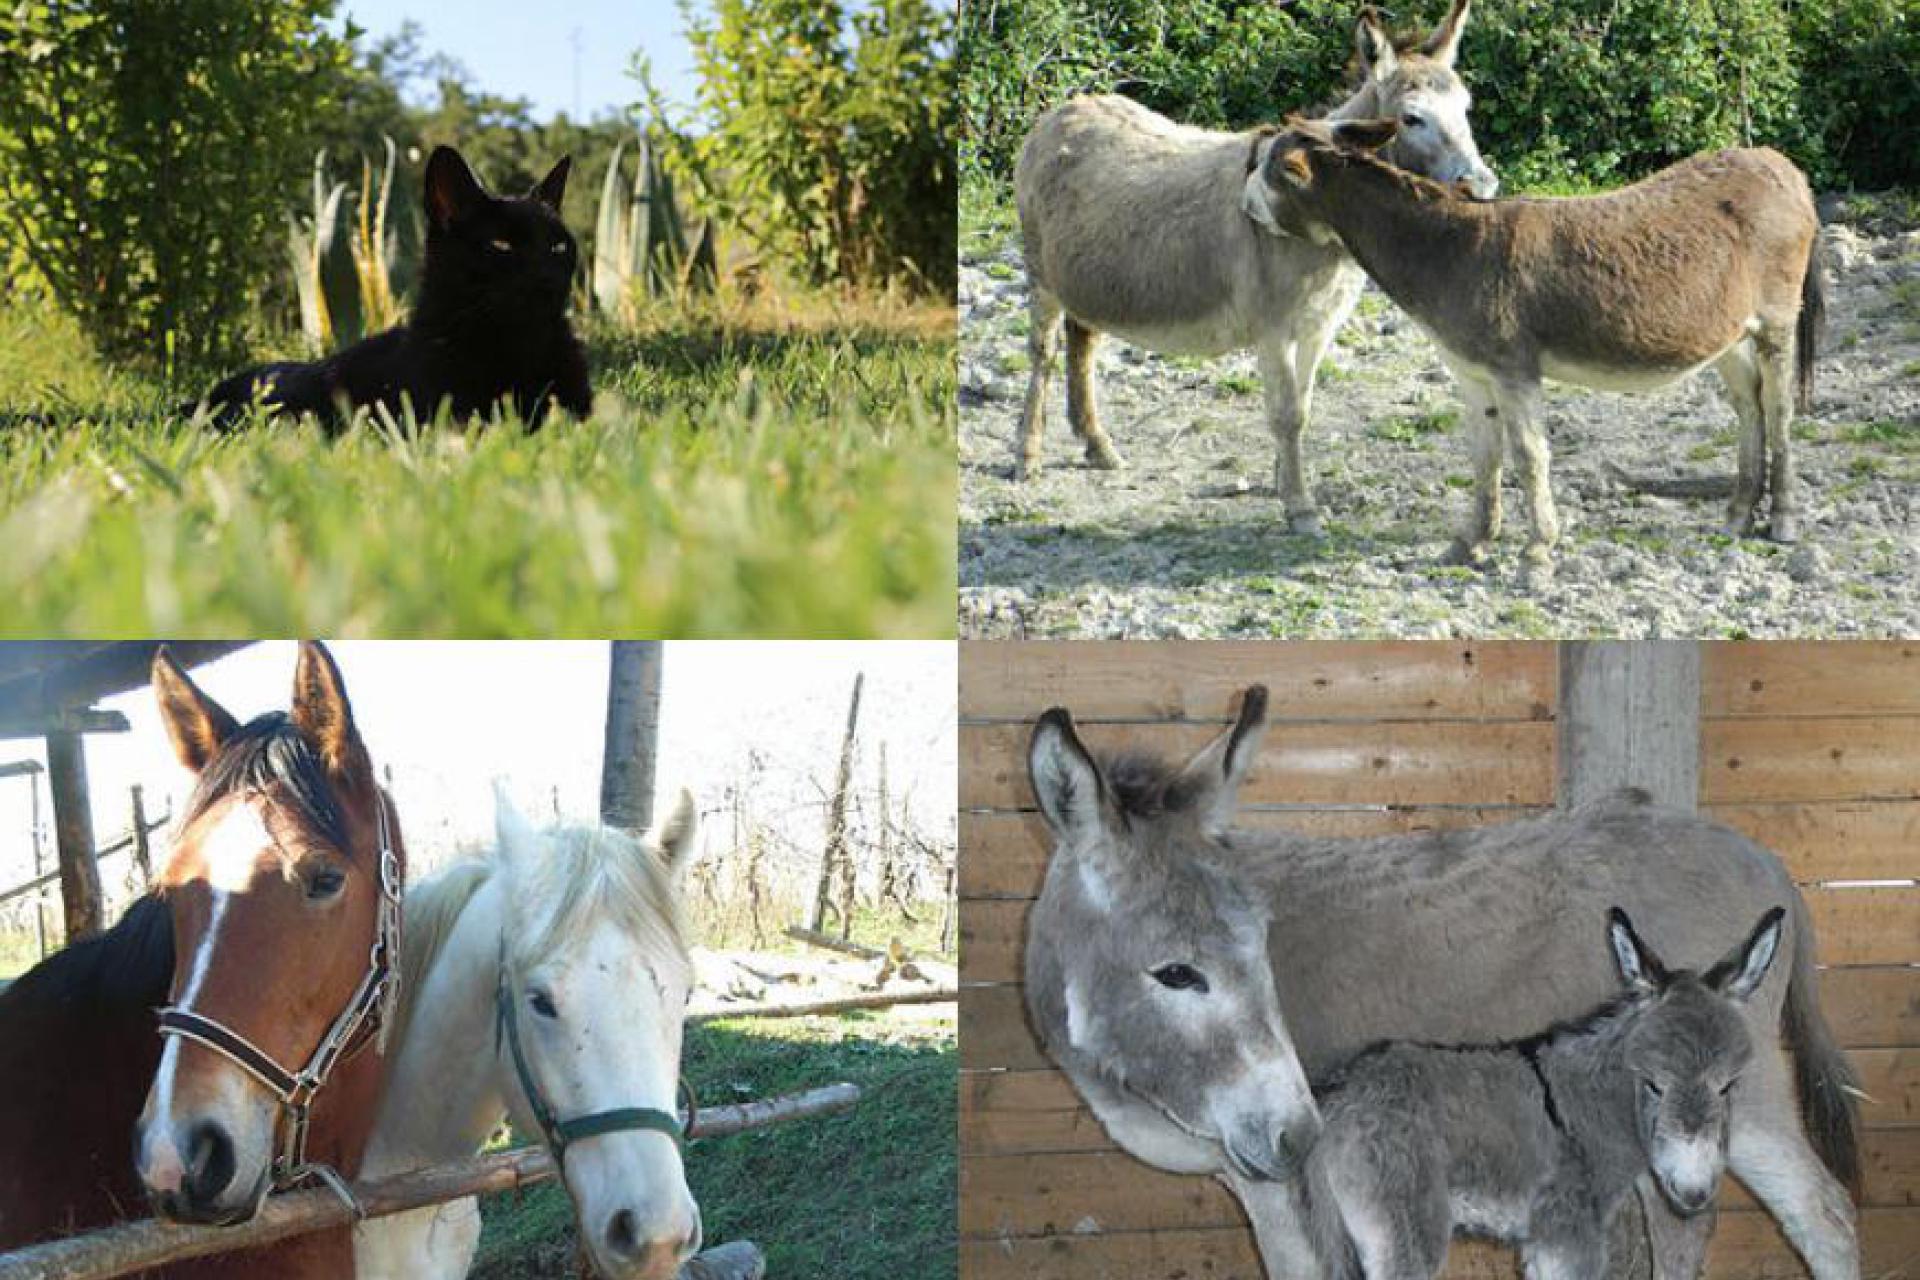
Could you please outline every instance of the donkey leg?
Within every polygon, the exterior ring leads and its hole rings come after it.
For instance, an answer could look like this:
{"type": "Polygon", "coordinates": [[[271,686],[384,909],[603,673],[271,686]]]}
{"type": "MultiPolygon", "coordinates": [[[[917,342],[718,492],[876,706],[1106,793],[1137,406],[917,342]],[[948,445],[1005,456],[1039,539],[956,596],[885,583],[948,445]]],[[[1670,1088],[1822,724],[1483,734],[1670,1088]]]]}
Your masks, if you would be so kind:
{"type": "Polygon", "coordinates": [[[1761,495],[1766,447],[1761,397],[1761,376],[1750,343],[1743,341],[1734,345],[1715,362],[1736,417],[1738,426],[1738,459],[1735,485],[1728,512],[1725,532],[1736,537],[1750,536],[1754,531],[1755,509],[1761,495]]]}
{"type": "Polygon", "coordinates": [[[1030,323],[1028,338],[1028,350],[1030,365],[1029,385],[1023,410],[1016,460],[1018,478],[1026,479],[1037,475],[1042,466],[1042,444],[1048,378],[1057,348],[1063,310],[1053,295],[1037,282],[1032,282],[1029,301],[1030,323]]]}
{"type": "Polygon", "coordinates": [[[1256,350],[1269,427],[1276,444],[1274,476],[1275,490],[1282,500],[1291,533],[1317,537],[1322,531],[1321,520],[1306,486],[1305,468],[1301,451],[1301,436],[1305,426],[1310,385],[1303,385],[1298,373],[1300,345],[1291,333],[1268,336],[1256,350]]]}
{"type": "Polygon", "coordinates": [[[1088,462],[1099,469],[1118,469],[1125,465],[1099,421],[1094,369],[1099,333],[1068,315],[1065,320],[1068,417],[1071,429],[1082,440],[1088,462]]]}
{"type": "Polygon", "coordinates": [[[1528,500],[1531,534],[1524,554],[1528,577],[1538,584],[1551,576],[1553,548],[1559,539],[1560,527],[1550,485],[1550,445],[1539,413],[1540,389],[1537,382],[1529,386],[1499,388],[1496,392],[1498,407],[1506,425],[1508,439],[1512,447],[1517,470],[1528,500]]]}
{"type": "Polygon", "coordinates": [[[1778,1049],[1759,1052],[1734,1093],[1729,1125],[1728,1168],[1774,1216],[1816,1280],[1858,1280],[1860,1273],[1854,1209],[1845,1187],[1826,1169],[1802,1131],[1786,1060],[1778,1049]]]}
{"type": "Polygon", "coordinates": [[[1790,543],[1798,539],[1795,482],[1790,439],[1794,405],[1793,331],[1790,326],[1781,337],[1764,331],[1757,340],[1761,386],[1760,401],[1765,424],[1771,494],[1769,536],[1775,542],[1790,543]]]}
{"type": "MultiPolygon", "coordinates": [[[[1303,507],[1288,506],[1290,528],[1293,533],[1319,537],[1324,529],[1311,493],[1311,482],[1299,443],[1310,420],[1318,369],[1337,331],[1351,313],[1360,295],[1362,278],[1355,272],[1352,280],[1321,293],[1309,294],[1296,317],[1296,341],[1294,345],[1294,369],[1297,410],[1290,452],[1283,462],[1294,478],[1303,507]]],[[[1282,459],[1276,456],[1276,491],[1285,492],[1280,483],[1282,459]]]]}
{"type": "Polygon", "coordinates": [[[1323,1280],[1324,1274],[1314,1250],[1303,1214],[1303,1207],[1294,1184],[1266,1181],[1252,1182],[1228,1171],[1218,1175],[1240,1201],[1252,1225],[1264,1272],[1270,1280],[1323,1280]]]}
{"type": "Polygon", "coordinates": [[[1477,379],[1455,375],[1462,400],[1462,414],[1470,435],[1475,478],[1473,512],[1465,531],[1458,536],[1443,559],[1444,563],[1480,566],[1488,560],[1503,526],[1501,488],[1505,454],[1505,429],[1491,388],[1477,379]]]}
{"type": "Polygon", "coordinates": [[[1651,1178],[1642,1178],[1636,1189],[1644,1217],[1646,1235],[1652,1256],[1654,1280],[1697,1280],[1704,1266],[1706,1252],[1717,1216],[1717,1207],[1690,1217],[1682,1217],[1673,1211],[1651,1178]]]}

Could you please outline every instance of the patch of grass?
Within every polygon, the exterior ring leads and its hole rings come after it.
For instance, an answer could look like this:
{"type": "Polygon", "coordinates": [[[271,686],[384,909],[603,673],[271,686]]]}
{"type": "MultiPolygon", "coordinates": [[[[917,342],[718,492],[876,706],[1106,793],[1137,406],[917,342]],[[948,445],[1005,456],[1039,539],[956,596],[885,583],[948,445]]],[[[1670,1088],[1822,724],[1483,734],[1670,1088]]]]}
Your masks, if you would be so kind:
{"type": "Polygon", "coordinates": [[[1920,454],[1920,421],[1889,419],[1883,419],[1836,426],[1837,437],[1848,442],[1876,446],[1898,454],[1920,454]]]}
{"type": "Polygon", "coordinates": [[[1470,490],[1474,487],[1475,481],[1473,476],[1463,473],[1449,473],[1444,478],[1443,484],[1448,488],[1455,490],[1470,490]]]}
{"type": "Polygon", "coordinates": [[[1687,460],[1693,462],[1704,462],[1712,460],[1719,456],[1722,451],[1722,447],[1711,442],[1704,442],[1690,447],[1685,454],[1687,460]]]}
{"type": "MultiPolygon", "coordinates": [[[[718,1022],[689,1029],[682,1069],[707,1105],[746,1101],[846,1081],[862,1086],[864,1099],[848,1112],[694,1144],[688,1154],[688,1174],[709,1243],[751,1239],[766,1253],[769,1275],[850,1280],[949,1280],[957,1271],[957,1054],[952,1007],[928,1006],[826,1018],[718,1022]]],[[[574,1250],[570,1202],[561,1190],[549,1183],[528,1194],[492,1197],[483,1203],[484,1231],[472,1276],[477,1280],[530,1280],[564,1273],[574,1250]]]]}
{"type": "Polygon", "coordinates": [[[1226,373],[1217,379],[1217,386],[1230,394],[1243,396],[1258,394],[1262,388],[1261,380],[1257,374],[1247,372],[1226,373]]]}
{"type": "Polygon", "coordinates": [[[963,173],[959,193],[959,223],[964,250],[974,252],[998,250],[1017,240],[1018,219],[1010,184],[997,182],[974,173],[963,173]]]}
{"type": "Polygon", "coordinates": [[[1503,629],[1501,633],[1520,638],[1550,638],[1556,634],[1552,620],[1538,605],[1526,600],[1516,600],[1502,607],[1498,614],[1498,621],[1503,629]]]}
{"type": "Polygon", "coordinates": [[[1031,367],[1031,358],[1025,349],[1010,349],[1001,353],[996,362],[1001,371],[1007,373],[1026,373],[1031,367]]]}
{"type": "Polygon", "coordinates": [[[1432,437],[1445,434],[1459,423],[1458,409],[1445,408],[1369,422],[1367,433],[1375,438],[1398,444],[1426,445],[1432,437]]]}
{"type": "Polygon", "coordinates": [[[462,431],[358,425],[333,442],[309,424],[264,423],[221,436],[174,417],[167,390],[100,367],[50,325],[40,341],[20,343],[15,314],[0,329],[0,350],[29,357],[0,361],[0,409],[14,410],[0,438],[0,588],[10,604],[1,627],[11,635],[525,635],[951,635],[954,597],[955,369],[951,308],[941,305],[823,303],[791,310],[733,308],[658,318],[636,328],[588,330],[598,403],[587,423],[556,422],[532,437],[511,423],[462,431]]]}

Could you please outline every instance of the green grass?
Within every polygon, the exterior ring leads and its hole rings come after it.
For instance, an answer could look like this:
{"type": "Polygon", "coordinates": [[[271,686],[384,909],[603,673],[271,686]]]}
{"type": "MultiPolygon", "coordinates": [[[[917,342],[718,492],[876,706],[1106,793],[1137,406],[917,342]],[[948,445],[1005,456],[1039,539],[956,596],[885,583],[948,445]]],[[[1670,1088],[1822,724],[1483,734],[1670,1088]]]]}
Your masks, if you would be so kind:
{"type": "Polygon", "coordinates": [[[1368,434],[1385,441],[1400,444],[1424,445],[1430,438],[1444,434],[1458,424],[1459,414],[1456,409],[1444,408],[1373,421],[1367,427],[1368,434]]]}
{"type": "MultiPolygon", "coordinates": [[[[700,1207],[708,1243],[752,1239],[767,1256],[769,1276],[833,1277],[837,1280],[950,1280],[957,1272],[957,1053],[951,1007],[930,1006],[817,1019],[720,1022],[689,1030],[682,1070],[708,1106],[748,1100],[846,1081],[862,1086],[864,1099],[849,1112],[693,1144],[688,1155],[689,1181],[700,1207]]],[[[574,1251],[571,1207],[562,1190],[550,1184],[523,1195],[494,1197],[484,1203],[485,1225],[473,1280],[526,1280],[564,1273],[574,1251]]]]}
{"type": "Polygon", "coordinates": [[[1897,454],[1920,454],[1920,422],[1886,419],[1858,423],[1837,425],[1835,431],[1839,438],[1852,443],[1876,445],[1897,454]]]}
{"type": "Polygon", "coordinates": [[[18,635],[419,635],[940,636],[953,634],[954,366],[950,307],[818,304],[801,317],[736,310],[662,318],[638,329],[589,332],[598,408],[586,424],[558,422],[531,438],[510,423],[466,431],[358,426],[331,443],[312,425],[272,424],[221,436],[183,422],[164,407],[181,397],[92,360],[72,330],[33,306],[0,310],[0,542],[6,632],[18,635]]]}

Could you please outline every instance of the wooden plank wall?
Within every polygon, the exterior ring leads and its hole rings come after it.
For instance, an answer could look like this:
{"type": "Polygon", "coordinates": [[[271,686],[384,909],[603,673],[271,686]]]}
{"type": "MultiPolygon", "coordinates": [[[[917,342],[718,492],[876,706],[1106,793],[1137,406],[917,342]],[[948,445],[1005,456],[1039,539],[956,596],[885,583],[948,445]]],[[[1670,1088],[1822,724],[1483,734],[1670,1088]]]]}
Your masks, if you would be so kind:
{"type": "MultiPolygon", "coordinates": [[[[1261,1280],[1250,1234],[1232,1197],[1207,1179],[1160,1174],[1117,1150],[1035,1043],[1023,1018],[1019,954],[1027,907],[1037,891],[1049,849],[1025,779],[1024,748],[1032,718],[1051,704],[1068,706],[1095,748],[1134,743],[1176,753],[1194,748],[1226,724],[1240,687],[1262,681],[1270,687],[1272,729],[1243,797],[1245,823],[1354,834],[1491,823],[1541,811],[1555,803],[1558,652],[1551,643],[963,644],[961,662],[961,1255],[965,1280],[1157,1280],[1162,1277],[1261,1280]]],[[[1824,1010],[1866,1081],[1863,1249],[1867,1276],[1920,1275],[1920,886],[1920,651],[1902,644],[1761,644],[1703,645],[1700,772],[1702,805],[1777,851],[1804,885],[1820,937],[1824,1010]]],[[[1769,1219],[1737,1186],[1728,1189],[1709,1259],[1710,1277],[1785,1277],[1805,1274],[1769,1219]]],[[[1490,1246],[1455,1245],[1449,1276],[1514,1277],[1511,1254],[1490,1246]]]]}

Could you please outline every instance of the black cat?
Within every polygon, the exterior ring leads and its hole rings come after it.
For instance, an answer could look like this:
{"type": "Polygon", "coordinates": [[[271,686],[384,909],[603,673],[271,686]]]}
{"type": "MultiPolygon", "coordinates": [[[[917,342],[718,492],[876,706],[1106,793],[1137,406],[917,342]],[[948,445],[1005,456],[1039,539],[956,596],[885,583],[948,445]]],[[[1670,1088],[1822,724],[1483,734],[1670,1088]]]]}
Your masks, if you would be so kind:
{"type": "Polygon", "coordinates": [[[281,362],[248,369],[222,382],[207,397],[217,425],[232,426],[257,399],[271,409],[313,413],[330,431],[341,427],[343,410],[380,404],[398,416],[407,401],[421,420],[430,420],[445,402],[457,421],[488,412],[505,399],[531,429],[540,425],[552,400],[581,419],[590,413],[592,399],[584,353],[564,314],[577,259],[577,245],[558,215],[571,161],[567,156],[524,198],[499,198],[485,191],[457,150],[441,145],[430,155],[425,177],[426,249],[419,295],[411,321],[313,363],[281,362]]]}

